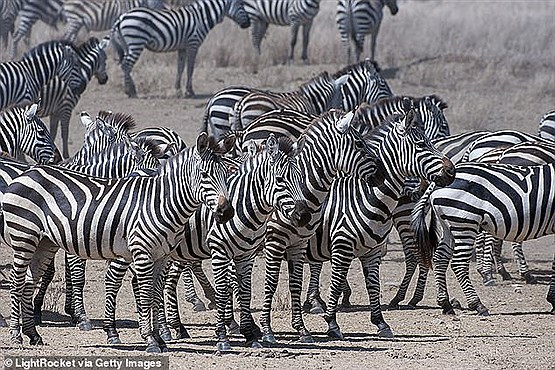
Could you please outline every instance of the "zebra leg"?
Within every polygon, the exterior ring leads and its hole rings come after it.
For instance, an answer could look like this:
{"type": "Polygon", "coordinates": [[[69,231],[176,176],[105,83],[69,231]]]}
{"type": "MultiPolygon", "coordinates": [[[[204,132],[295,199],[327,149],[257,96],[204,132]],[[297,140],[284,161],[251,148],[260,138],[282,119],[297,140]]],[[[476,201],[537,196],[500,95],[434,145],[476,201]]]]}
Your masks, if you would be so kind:
{"type": "Polygon", "coordinates": [[[301,295],[302,291],[303,271],[304,263],[306,252],[306,244],[303,243],[301,246],[289,247],[286,251],[288,264],[289,282],[289,289],[291,297],[292,327],[298,331],[300,343],[313,343],[314,340],[311,334],[307,329],[304,324],[302,313],[301,295]]]}
{"type": "MultiPolygon", "coordinates": [[[[187,74],[186,91],[187,97],[194,97],[195,95],[193,88],[192,81],[192,77],[194,70],[195,63],[196,57],[198,51],[197,47],[193,46],[186,49],[187,74]]],[[[182,78],[179,76],[179,80],[182,78]]]]}
{"type": "Polygon", "coordinates": [[[252,42],[258,56],[260,56],[261,52],[261,43],[263,39],[268,27],[268,23],[265,22],[259,19],[253,19],[251,22],[251,30],[252,42]]]}
{"type": "Polygon", "coordinates": [[[379,30],[380,26],[380,23],[378,23],[375,27],[373,31],[371,33],[371,60],[375,60],[375,55],[376,43],[379,30]]]}
{"type": "Polygon", "coordinates": [[[196,277],[202,288],[205,296],[210,302],[207,309],[214,309],[216,304],[215,296],[215,292],[214,288],[208,279],[202,267],[202,261],[191,261],[191,269],[195,277],[196,277]]]}
{"type": "Polygon", "coordinates": [[[254,322],[251,312],[252,288],[251,280],[252,276],[252,269],[254,261],[254,255],[248,258],[238,261],[235,264],[237,271],[237,276],[239,288],[239,293],[238,297],[241,309],[240,320],[240,332],[245,337],[247,346],[251,348],[262,348],[262,347],[258,340],[261,336],[261,331],[254,322]]]}
{"type": "Polygon", "coordinates": [[[326,311],[326,307],[325,303],[321,297],[319,284],[320,282],[320,277],[323,263],[319,262],[309,262],[310,276],[306,300],[303,305],[303,310],[311,314],[322,314],[326,311]]]}
{"type": "Polygon", "coordinates": [[[343,296],[339,307],[342,309],[347,309],[351,307],[352,307],[352,305],[350,301],[350,298],[352,294],[352,290],[349,284],[347,275],[342,283],[342,292],[343,296]]]}
{"type": "Polygon", "coordinates": [[[354,39],[355,47],[355,55],[356,61],[359,61],[362,53],[365,40],[365,35],[363,34],[356,34],[354,39]]]}
{"type": "Polygon", "coordinates": [[[385,338],[393,338],[393,334],[391,328],[385,321],[382,314],[380,300],[379,266],[381,262],[381,248],[375,247],[363,256],[359,257],[364,275],[366,287],[368,294],[371,313],[371,322],[378,327],[378,336],[385,338]]]}
{"type": "Polygon", "coordinates": [[[137,98],[137,93],[136,88],[133,80],[131,74],[133,67],[144,47],[143,45],[139,49],[135,49],[127,51],[131,54],[125,54],[121,66],[122,70],[124,74],[124,78],[125,92],[129,98],[137,98]]]}
{"type": "Polygon", "coordinates": [[[73,301],[73,316],[72,321],[75,321],[80,330],[85,331],[92,330],[92,325],[86,313],[84,306],[83,291],[84,293],[85,280],[86,260],[82,259],[79,257],[72,255],[66,253],[65,260],[66,258],[66,271],[70,270],[70,278],[72,289],[71,303],[73,301]]]}
{"type": "Polygon", "coordinates": [[[83,25],[80,20],[81,19],[71,17],[67,21],[66,31],[65,32],[62,39],[72,42],[73,44],[79,32],[83,25]]]}
{"type": "MultiPolygon", "coordinates": [[[[70,112],[65,112],[61,114],[60,118],[58,119],[60,123],[61,129],[62,149],[64,159],[65,158],[69,158],[69,146],[68,142],[69,138],[69,124],[71,116],[71,110],[68,111],[70,112]]],[[[53,135],[53,138],[55,138],[55,135],[53,135]]]]}
{"type": "Polygon", "coordinates": [[[224,321],[227,329],[227,333],[233,335],[240,334],[240,326],[234,318],[233,296],[239,298],[239,284],[237,272],[235,265],[235,263],[231,262],[228,264],[229,276],[229,298],[227,302],[226,307],[224,321]]]}
{"type": "MultiPolygon", "coordinates": [[[[179,313],[179,304],[177,294],[177,285],[182,271],[183,265],[181,262],[173,261],[168,270],[164,287],[165,305],[167,324],[176,331],[176,338],[180,339],[191,338],[181,321],[179,313]]],[[[162,335],[163,339],[164,335],[162,335]]]]}
{"type": "MultiPolygon", "coordinates": [[[[152,309],[150,313],[146,313],[152,317],[152,333],[157,342],[161,352],[167,352],[168,349],[165,341],[160,334],[161,330],[160,321],[160,317],[165,325],[164,300],[163,292],[166,272],[169,266],[169,257],[164,257],[154,262],[153,275],[153,294],[152,309]]],[[[137,279],[139,283],[139,277],[137,273],[137,279]]],[[[171,340],[171,333],[168,339],[171,340]]]]}
{"type": "Polygon", "coordinates": [[[524,278],[527,284],[536,284],[537,280],[535,276],[531,274],[522,249],[522,243],[512,243],[512,248],[514,257],[518,264],[519,268],[519,272],[522,278],[524,278]]]}
{"type": "Polygon", "coordinates": [[[455,315],[454,309],[450,301],[447,286],[446,275],[453,249],[448,242],[444,239],[439,244],[433,257],[434,267],[434,273],[437,295],[437,303],[442,309],[443,314],[455,315]]]}
{"type": "MultiPolygon", "coordinates": [[[[116,329],[115,315],[116,307],[116,300],[117,294],[122,285],[122,281],[130,264],[123,260],[114,260],[109,261],[105,275],[105,311],[103,328],[107,335],[107,342],[110,344],[120,344],[121,342],[119,335],[116,329]]],[[[139,297],[135,297],[137,301],[139,297]]]]}
{"type": "Polygon", "coordinates": [[[491,235],[483,232],[478,234],[475,244],[476,246],[476,260],[478,266],[478,259],[480,259],[481,265],[481,271],[479,270],[483,280],[483,284],[486,286],[495,286],[495,281],[493,277],[493,270],[492,268],[494,260],[494,246],[496,245],[497,239],[491,235]]]}
{"type": "Polygon", "coordinates": [[[405,256],[405,273],[403,277],[402,281],[396,294],[393,299],[389,302],[388,307],[389,310],[400,309],[399,303],[405,299],[407,291],[418,264],[416,259],[413,253],[405,247],[405,245],[403,242],[403,249],[405,256]]]}
{"type": "Polygon", "coordinates": [[[465,231],[465,235],[457,235],[455,230],[454,234],[456,243],[451,264],[451,267],[454,272],[461,287],[465,295],[469,309],[477,311],[479,315],[484,316],[490,315],[487,308],[482,304],[469,278],[469,264],[471,257],[473,244],[476,234],[472,235],[470,231],[465,231]]]}
{"type": "Polygon", "coordinates": [[[555,254],[552,266],[552,273],[550,285],[548,293],[546,298],[548,302],[552,304],[552,308],[551,313],[555,314],[555,254]]]}
{"type": "Polygon", "coordinates": [[[34,320],[36,326],[42,324],[42,308],[44,301],[47,289],[53,279],[55,272],[55,260],[53,259],[43,275],[40,284],[38,291],[35,296],[33,304],[34,310],[34,320]]]}
{"type": "MultiPolygon", "coordinates": [[[[324,314],[324,318],[328,325],[327,335],[332,338],[343,340],[344,338],[336,318],[339,298],[343,290],[350,264],[350,263],[355,256],[349,253],[345,254],[332,252],[331,267],[331,275],[330,290],[326,313],[324,314]]],[[[340,250],[352,250],[352,246],[339,246],[340,250]]]]}
{"type": "Polygon", "coordinates": [[[285,247],[279,239],[269,230],[266,237],[267,239],[265,247],[265,268],[264,291],[264,299],[263,308],[260,319],[263,334],[262,341],[268,343],[277,343],[274,333],[271,327],[271,310],[273,297],[277,289],[281,264],[284,257],[285,247]]]}
{"type": "Polygon", "coordinates": [[[291,36],[290,49],[289,60],[292,61],[294,60],[294,49],[296,45],[297,41],[298,32],[301,25],[297,23],[293,23],[291,27],[291,36]]]}
{"type": "Polygon", "coordinates": [[[181,274],[182,280],[184,284],[185,288],[185,300],[193,305],[193,309],[195,312],[206,311],[206,307],[203,301],[199,297],[196,292],[193,280],[193,276],[191,266],[189,262],[183,264],[181,274]]]}
{"type": "Polygon", "coordinates": [[[225,312],[227,303],[230,298],[229,283],[231,278],[228,267],[230,261],[225,252],[216,249],[211,247],[212,266],[214,275],[216,292],[216,326],[217,348],[220,351],[227,351],[231,349],[231,346],[227,335],[225,323],[225,312]]]}
{"type": "Polygon", "coordinates": [[[312,26],[312,22],[303,25],[303,43],[302,56],[302,60],[306,63],[308,63],[308,46],[309,42],[310,32],[312,26]]]}
{"type": "Polygon", "coordinates": [[[408,301],[408,306],[415,309],[418,304],[423,298],[429,269],[423,265],[419,265],[419,273],[415,290],[413,296],[409,302],[408,301]]]}
{"type": "Polygon", "coordinates": [[[491,251],[493,262],[492,264],[495,263],[497,272],[501,275],[503,280],[512,280],[512,277],[507,270],[506,270],[501,256],[502,250],[503,241],[498,239],[492,238],[494,241],[492,244],[491,251]]]}

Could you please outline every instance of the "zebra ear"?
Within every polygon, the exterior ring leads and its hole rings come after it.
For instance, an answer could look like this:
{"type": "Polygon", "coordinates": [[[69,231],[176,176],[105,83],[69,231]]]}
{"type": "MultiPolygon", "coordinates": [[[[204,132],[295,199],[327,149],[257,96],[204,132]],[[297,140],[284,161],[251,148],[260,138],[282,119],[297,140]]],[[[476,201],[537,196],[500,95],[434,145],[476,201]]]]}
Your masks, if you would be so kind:
{"type": "Polygon", "coordinates": [[[25,111],[26,119],[28,120],[32,120],[35,116],[38,108],[38,104],[34,103],[25,111]]]}
{"type": "Polygon", "coordinates": [[[84,128],[88,131],[91,126],[92,126],[93,122],[93,121],[90,116],[87,112],[84,111],[80,113],[80,117],[81,123],[86,127],[84,128]]]}
{"type": "Polygon", "coordinates": [[[106,35],[101,41],[99,44],[100,51],[108,47],[110,42],[110,35],[106,35]]]}
{"type": "Polygon", "coordinates": [[[250,157],[254,157],[256,154],[258,150],[258,148],[254,140],[250,139],[247,145],[247,152],[250,157]]]}
{"type": "Polygon", "coordinates": [[[341,86],[345,84],[349,77],[349,74],[345,74],[334,80],[334,86],[336,89],[341,88],[341,86]]]}
{"type": "Polygon", "coordinates": [[[279,149],[278,141],[277,140],[274,134],[270,134],[266,142],[266,148],[270,156],[274,159],[278,153],[279,149]]]}
{"type": "Polygon", "coordinates": [[[198,153],[199,154],[203,154],[209,146],[209,138],[207,133],[203,132],[202,131],[197,138],[196,143],[196,149],[198,153]]]}
{"type": "Polygon", "coordinates": [[[337,129],[341,132],[339,133],[345,133],[348,129],[354,116],[354,112],[350,111],[341,118],[336,124],[337,129]]]}

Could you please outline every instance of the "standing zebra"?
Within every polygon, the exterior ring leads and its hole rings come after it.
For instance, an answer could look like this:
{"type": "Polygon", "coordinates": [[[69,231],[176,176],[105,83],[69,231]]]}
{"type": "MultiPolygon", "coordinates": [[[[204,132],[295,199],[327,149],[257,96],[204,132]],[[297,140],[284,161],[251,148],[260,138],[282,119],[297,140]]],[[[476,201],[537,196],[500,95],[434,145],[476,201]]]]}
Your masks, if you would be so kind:
{"type": "Polygon", "coordinates": [[[0,50],[5,50],[8,46],[8,40],[10,35],[13,35],[15,22],[18,14],[21,9],[25,4],[27,0],[0,0],[0,50]]]}
{"type": "MultiPolygon", "coordinates": [[[[87,84],[94,75],[97,79],[99,84],[104,85],[108,80],[108,76],[106,70],[106,55],[105,50],[109,43],[109,38],[106,37],[101,41],[94,37],[74,48],[79,64],[79,71],[82,78],[82,86],[78,89],[71,89],[69,85],[61,78],[55,77],[45,86],[41,89],[41,107],[39,111],[39,116],[43,117],[50,116],[50,129],[51,135],[55,138],[57,133],[58,125],[61,125],[62,149],[64,158],[69,158],[69,152],[68,138],[69,134],[69,124],[72,112],[79,100],[81,95],[87,84]]],[[[59,44],[65,44],[63,41],[59,44]]]]}
{"type": "Polygon", "coordinates": [[[308,52],[309,36],[313,21],[319,10],[320,0],[275,0],[271,1],[263,0],[245,0],[245,9],[249,16],[252,26],[252,42],[258,55],[262,54],[260,46],[270,23],[281,26],[291,26],[291,38],[289,59],[294,60],[294,49],[296,45],[299,28],[302,26],[303,41],[302,60],[308,62],[308,52]]]}
{"type": "Polygon", "coordinates": [[[24,153],[38,163],[42,164],[51,163],[56,163],[61,160],[61,156],[54,143],[53,139],[45,125],[36,114],[37,108],[37,103],[26,108],[22,107],[14,107],[0,111],[0,153],[16,158],[24,153]]]}
{"type": "MultiPolygon", "coordinates": [[[[381,76],[379,67],[375,62],[368,60],[367,60],[348,66],[338,71],[332,75],[333,80],[337,80],[346,74],[348,76],[347,80],[341,85],[341,94],[336,94],[329,105],[340,107],[345,111],[350,111],[354,109],[363,102],[372,103],[382,98],[392,96],[392,92],[385,79],[381,76]]],[[[208,133],[209,127],[212,134],[218,137],[231,130],[230,123],[230,116],[237,102],[250,93],[264,93],[268,91],[247,87],[229,87],[221,90],[212,96],[206,106],[203,121],[203,131],[208,133]]],[[[269,93],[277,98],[288,96],[289,92],[282,93],[274,92],[269,93]]]]}
{"type": "MultiPolygon", "coordinates": [[[[481,302],[469,279],[468,270],[474,242],[479,232],[484,231],[501,240],[520,242],[555,233],[555,189],[552,184],[555,173],[555,164],[532,166],[519,166],[503,164],[475,163],[464,163],[457,166],[455,180],[451,185],[434,191],[435,184],[431,184],[415,208],[413,219],[417,244],[423,260],[430,262],[433,256],[437,293],[437,301],[444,313],[454,313],[447,291],[446,278],[446,271],[452,255],[451,267],[466,297],[469,309],[477,311],[479,315],[488,315],[489,311],[481,302]],[[428,202],[431,206],[432,220],[430,231],[426,230],[424,219],[428,202]],[[437,246],[437,233],[441,229],[442,237],[437,246]]],[[[553,307],[551,312],[555,312],[555,258],[553,264],[553,273],[547,299],[553,307]]]]}
{"type": "Polygon", "coordinates": [[[376,40],[383,16],[383,7],[387,5],[393,16],[398,12],[397,0],[338,0],[336,21],[343,44],[346,50],[347,63],[351,63],[351,53],[350,40],[352,39],[355,44],[355,54],[356,60],[359,60],[363,50],[365,38],[367,34],[371,34],[371,60],[375,59],[376,40]]]}
{"type": "Polygon", "coordinates": [[[165,343],[159,338],[157,317],[166,260],[174,245],[180,241],[175,239],[196,208],[203,202],[216,214],[216,222],[225,222],[233,216],[234,210],[229,204],[225,182],[228,169],[220,155],[233,147],[233,140],[226,140],[220,147],[203,133],[197,138],[196,146],[186,150],[168,160],[155,176],[137,176],[120,179],[105,179],[89,177],[76,172],[46,166],[36,167],[15,179],[8,188],[3,198],[4,237],[14,251],[11,297],[12,303],[11,327],[13,341],[21,342],[19,318],[22,317],[23,333],[29,337],[32,345],[41,344],[42,340],[33,323],[31,300],[35,285],[59,248],[64,248],[67,252],[89,259],[105,259],[124,258],[135,263],[140,290],[139,305],[141,313],[141,334],[147,345],[147,352],[159,352],[165,349],[165,343]]]}
{"type": "Polygon", "coordinates": [[[31,29],[36,22],[40,20],[52,27],[56,28],[57,22],[61,20],[61,13],[63,0],[27,0],[25,4],[18,13],[19,23],[13,35],[12,50],[12,59],[17,58],[17,49],[19,41],[24,38],[28,50],[30,43],[30,37],[31,29]]]}
{"type": "Polygon", "coordinates": [[[63,0],[62,17],[67,24],[65,33],[63,39],[74,42],[80,30],[85,27],[87,32],[94,31],[105,31],[110,30],[119,16],[132,9],[139,7],[144,7],[156,9],[163,8],[164,4],[164,0],[90,0],[86,1],[78,0],[63,0]]]}
{"type": "Polygon", "coordinates": [[[243,0],[200,0],[185,7],[167,10],[158,10],[141,8],[129,11],[118,18],[112,28],[112,41],[118,51],[124,74],[125,92],[130,97],[136,97],[137,93],[131,74],[132,69],[144,49],[156,52],[166,52],[177,51],[178,56],[177,75],[175,85],[178,95],[181,94],[181,79],[186,62],[187,64],[187,76],[186,91],[188,96],[194,96],[192,84],[192,77],[196,56],[199,48],[210,30],[227,16],[237,23],[242,28],[248,27],[250,22],[243,6],[243,0]]]}
{"type": "Polygon", "coordinates": [[[68,45],[60,47],[54,42],[45,42],[27,52],[21,60],[13,62],[8,62],[0,63],[0,109],[15,105],[32,104],[38,100],[42,87],[48,83],[53,77],[57,76],[63,79],[73,89],[78,89],[82,82],[80,77],[75,75],[75,71],[78,65],[77,57],[73,49],[68,45]]]}

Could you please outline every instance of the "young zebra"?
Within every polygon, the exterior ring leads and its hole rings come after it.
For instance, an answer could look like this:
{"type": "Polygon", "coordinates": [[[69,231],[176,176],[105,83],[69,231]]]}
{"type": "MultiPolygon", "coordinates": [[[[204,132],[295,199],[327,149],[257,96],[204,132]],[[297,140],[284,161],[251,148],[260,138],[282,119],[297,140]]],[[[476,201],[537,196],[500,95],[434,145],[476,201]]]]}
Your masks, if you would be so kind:
{"type": "Polygon", "coordinates": [[[77,57],[71,47],[67,46],[54,48],[52,42],[46,42],[28,51],[21,60],[13,62],[8,62],[0,63],[0,109],[15,105],[20,105],[31,104],[35,102],[39,99],[41,89],[45,85],[56,75],[63,79],[72,88],[78,88],[81,84],[81,79],[74,73],[78,64],[77,57]]]}
{"type": "Polygon", "coordinates": [[[63,0],[25,0],[25,4],[18,13],[19,23],[13,35],[12,48],[12,59],[16,59],[18,51],[17,50],[19,41],[24,38],[28,49],[30,45],[30,37],[31,29],[35,23],[39,20],[52,27],[57,28],[57,24],[61,19],[61,15],[63,0]]]}
{"type": "Polygon", "coordinates": [[[363,51],[365,38],[367,34],[371,34],[371,59],[375,61],[376,40],[383,16],[383,7],[386,6],[390,9],[391,14],[394,15],[398,13],[397,0],[338,0],[337,9],[336,21],[342,41],[346,51],[347,63],[351,63],[351,52],[350,39],[355,43],[355,57],[358,62],[363,51]]]}
{"type": "Polygon", "coordinates": [[[296,45],[299,28],[302,26],[303,42],[302,54],[301,59],[306,62],[308,61],[308,52],[309,36],[312,23],[319,10],[320,0],[275,0],[270,2],[265,0],[245,0],[245,9],[249,16],[251,23],[252,43],[258,55],[262,54],[260,46],[269,25],[272,24],[282,26],[292,26],[292,35],[289,59],[294,60],[294,49],[296,45]]]}
{"type": "Polygon", "coordinates": [[[243,7],[243,0],[200,0],[187,6],[176,9],[158,10],[141,8],[129,11],[118,18],[112,28],[112,41],[119,54],[122,69],[124,73],[125,93],[130,97],[137,97],[135,85],[131,76],[132,69],[144,49],[156,52],[166,52],[177,51],[178,56],[177,75],[175,85],[178,95],[181,94],[181,79],[184,68],[187,62],[187,76],[186,91],[188,96],[194,96],[192,84],[192,77],[196,56],[199,48],[210,30],[217,24],[223,21],[225,16],[229,17],[243,28],[250,26],[249,18],[243,7]]]}
{"type": "MultiPolygon", "coordinates": [[[[93,76],[95,76],[99,84],[104,85],[108,80],[108,76],[106,70],[106,55],[105,50],[109,43],[109,39],[107,36],[101,41],[93,37],[80,45],[74,48],[76,54],[79,62],[79,70],[82,81],[82,86],[78,89],[71,89],[69,85],[62,79],[58,77],[54,77],[41,91],[41,106],[39,112],[39,116],[43,117],[50,116],[50,133],[55,138],[57,134],[58,125],[61,125],[62,150],[64,158],[69,158],[69,147],[68,142],[69,128],[69,124],[72,112],[79,100],[82,93],[93,76]]],[[[62,45],[74,45],[64,42],[58,42],[62,45]]]]}
{"type": "MultiPolygon", "coordinates": [[[[413,217],[413,224],[417,236],[416,241],[423,260],[429,262],[433,258],[437,291],[437,300],[444,313],[454,314],[454,310],[449,299],[446,283],[446,271],[452,255],[451,267],[466,297],[469,309],[477,311],[479,315],[488,315],[489,311],[482,303],[472,285],[468,275],[469,264],[474,242],[479,232],[484,231],[499,239],[520,242],[555,233],[555,189],[552,184],[555,173],[555,164],[532,166],[519,166],[503,164],[475,163],[464,163],[457,166],[455,182],[445,188],[433,190],[435,184],[431,184],[417,205],[413,217]],[[431,206],[432,224],[429,232],[424,224],[425,209],[428,202],[431,206]],[[437,229],[441,230],[442,238],[436,248],[437,229]]],[[[553,307],[551,312],[555,312],[555,258],[553,264],[553,274],[547,300],[553,307]]]]}
{"type": "Polygon", "coordinates": [[[269,92],[253,92],[248,94],[238,101],[235,105],[229,116],[231,130],[241,130],[249,126],[255,119],[263,114],[275,109],[286,108],[299,111],[310,114],[318,115],[323,113],[329,109],[333,108],[332,103],[335,97],[339,93],[342,83],[343,85],[349,76],[343,75],[336,79],[332,78],[326,71],[317,76],[300,86],[298,90],[285,94],[279,95],[269,92]]]}
{"type": "Polygon", "coordinates": [[[175,239],[196,208],[203,202],[215,213],[216,222],[227,222],[235,213],[229,202],[225,182],[228,169],[220,155],[233,148],[233,138],[218,146],[204,133],[199,135],[195,146],[168,160],[154,176],[136,176],[119,179],[93,178],[76,172],[46,166],[36,167],[15,179],[9,186],[3,198],[4,238],[14,251],[11,297],[12,303],[11,327],[13,340],[21,342],[19,305],[22,312],[23,333],[29,337],[31,345],[41,344],[42,340],[33,323],[31,300],[35,285],[59,248],[86,259],[107,259],[122,258],[135,263],[140,290],[139,305],[141,309],[141,334],[147,345],[147,352],[159,352],[165,349],[165,343],[159,338],[157,317],[166,258],[179,240],[175,239]]]}
{"type": "MultiPolygon", "coordinates": [[[[376,63],[369,60],[364,61],[348,66],[335,73],[332,78],[336,80],[345,75],[350,76],[341,87],[341,96],[336,96],[332,102],[331,105],[343,108],[344,112],[354,110],[357,106],[363,102],[372,103],[382,98],[392,96],[391,90],[383,77],[381,76],[379,67],[376,63]]],[[[209,129],[212,134],[218,137],[231,130],[230,123],[230,115],[237,102],[250,93],[263,93],[267,92],[259,89],[244,87],[229,87],[221,90],[214,95],[206,105],[202,130],[207,133],[209,129]]],[[[279,97],[285,96],[290,93],[269,92],[274,96],[279,97]]]]}
{"type": "Polygon", "coordinates": [[[61,160],[61,156],[55,144],[53,139],[44,123],[37,115],[37,104],[33,104],[28,107],[14,107],[0,111],[0,153],[11,156],[13,158],[18,158],[24,153],[38,163],[42,164],[51,163],[57,163],[61,160]]]}
{"type": "Polygon", "coordinates": [[[112,0],[108,1],[102,0],[90,0],[86,1],[76,0],[63,0],[62,17],[67,24],[63,39],[74,42],[80,30],[84,27],[88,32],[95,31],[109,31],[120,15],[134,8],[143,7],[155,9],[160,9],[164,7],[164,0],[112,0]]]}

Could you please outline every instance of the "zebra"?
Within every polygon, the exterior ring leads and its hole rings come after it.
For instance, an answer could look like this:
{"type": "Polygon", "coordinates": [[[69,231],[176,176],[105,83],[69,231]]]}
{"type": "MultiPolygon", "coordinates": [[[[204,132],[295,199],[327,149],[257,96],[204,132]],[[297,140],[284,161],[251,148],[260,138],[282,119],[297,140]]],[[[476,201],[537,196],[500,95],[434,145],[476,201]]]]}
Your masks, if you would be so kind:
{"type": "Polygon", "coordinates": [[[74,50],[70,46],[56,47],[59,45],[54,42],[47,42],[39,45],[27,52],[21,60],[13,62],[6,62],[0,63],[0,109],[15,105],[22,105],[35,103],[39,98],[41,89],[52,78],[57,75],[69,84],[70,88],[78,88],[81,84],[81,78],[75,75],[75,70],[78,63],[74,50]]]}
{"type": "Polygon", "coordinates": [[[81,29],[85,27],[87,32],[94,31],[109,31],[119,16],[132,9],[140,7],[145,7],[155,9],[160,9],[164,7],[164,0],[113,0],[109,1],[99,0],[91,0],[87,1],[75,0],[63,0],[62,13],[62,17],[68,25],[62,39],[74,42],[81,29]]]}
{"type": "Polygon", "coordinates": [[[178,57],[177,75],[175,86],[179,96],[181,89],[181,79],[184,68],[187,62],[187,76],[186,91],[188,96],[194,96],[192,84],[192,77],[196,56],[199,48],[210,30],[217,24],[223,21],[225,16],[229,17],[243,28],[249,27],[250,23],[248,16],[244,9],[242,0],[200,0],[190,5],[176,9],[162,10],[147,9],[141,8],[128,11],[119,17],[112,27],[112,39],[120,57],[121,66],[124,73],[125,92],[130,97],[137,97],[135,85],[131,76],[132,69],[144,48],[154,52],[164,52],[177,51],[178,57]]]}
{"type": "Polygon", "coordinates": [[[14,251],[11,297],[12,305],[11,327],[13,340],[21,343],[19,317],[23,322],[22,332],[29,337],[32,345],[42,344],[42,339],[36,330],[32,317],[32,297],[34,286],[59,248],[64,248],[67,252],[89,259],[112,259],[120,257],[135,263],[140,290],[139,305],[141,309],[141,334],[147,345],[146,352],[159,352],[166,349],[165,343],[158,336],[157,314],[163,267],[181,229],[199,205],[204,202],[215,214],[216,222],[226,222],[234,215],[227,196],[226,179],[228,168],[221,155],[233,147],[233,136],[218,145],[203,132],[197,138],[195,147],[183,151],[169,160],[153,176],[136,176],[119,179],[94,178],[72,171],[45,166],[35,167],[15,179],[8,187],[3,199],[3,236],[14,251]],[[30,280],[25,279],[28,267],[30,280]]]}
{"type": "Polygon", "coordinates": [[[18,13],[19,23],[13,35],[12,48],[12,59],[16,58],[17,52],[18,44],[24,37],[28,49],[30,44],[30,37],[31,29],[35,23],[39,20],[52,27],[57,28],[57,24],[61,19],[61,15],[63,0],[26,0],[25,4],[18,13]]]}
{"type": "Polygon", "coordinates": [[[348,76],[344,75],[336,79],[332,78],[327,72],[323,72],[302,85],[298,90],[281,96],[266,92],[253,92],[245,96],[236,103],[229,117],[231,129],[240,130],[246,127],[257,117],[269,111],[281,108],[287,108],[315,115],[321,114],[333,107],[330,104],[340,89],[341,85],[347,80],[348,76]]]}
{"type": "Polygon", "coordinates": [[[555,110],[551,110],[553,111],[548,112],[541,118],[538,130],[538,134],[541,138],[550,140],[555,141],[555,110]]]}
{"type": "Polygon", "coordinates": [[[62,158],[55,144],[53,139],[43,121],[37,116],[38,104],[33,104],[27,107],[13,107],[0,111],[0,153],[16,158],[24,153],[38,163],[43,164],[60,162],[62,158]]]}
{"type": "MultiPolygon", "coordinates": [[[[69,123],[72,113],[80,98],[82,91],[78,91],[70,88],[62,78],[54,77],[41,91],[41,106],[39,112],[39,116],[43,117],[50,116],[50,131],[52,136],[56,138],[58,126],[61,125],[62,150],[64,158],[69,158],[69,152],[68,138],[69,134],[69,123]]],[[[79,90],[84,90],[88,82],[94,75],[100,84],[103,85],[108,81],[108,76],[106,70],[106,55],[105,50],[109,43],[109,38],[105,37],[100,42],[96,37],[91,37],[85,42],[76,47],[75,50],[80,66],[80,72],[83,83],[79,90]]]]}
{"type": "MultiPolygon", "coordinates": [[[[476,293],[468,277],[468,266],[472,251],[473,244],[479,232],[484,231],[499,239],[520,242],[555,233],[554,219],[555,197],[552,181],[555,175],[555,162],[546,165],[524,166],[484,163],[462,163],[457,166],[455,182],[445,188],[435,189],[434,182],[430,185],[415,208],[413,218],[417,244],[423,260],[430,264],[433,259],[437,291],[437,301],[445,314],[455,314],[447,291],[445,275],[451,257],[451,266],[466,297],[469,309],[477,311],[479,315],[489,315],[489,312],[476,293]],[[432,224],[429,232],[423,223],[428,203],[432,213],[432,224]],[[442,237],[437,246],[437,233],[442,230],[442,237]]],[[[546,301],[552,304],[552,313],[555,313],[555,259],[553,265],[553,274],[546,301]]]]}
{"type": "Polygon", "coordinates": [[[351,63],[351,54],[350,39],[355,43],[355,57],[358,62],[363,51],[365,38],[367,34],[371,34],[371,59],[375,61],[376,40],[383,16],[383,7],[386,6],[390,9],[391,14],[394,15],[398,12],[397,0],[338,0],[337,8],[336,21],[338,27],[342,42],[345,48],[347,57],[347,63],[351,63]]]}
{"type": "Polygon", "coordinates": [[[313,21],[319,10],[320,0],[275,0],[270,2],[263,0],[245,0],[245,9],[249,16],[251,24],[251,33],[253,45],[258,55],[262,54],[260,46],[270,23],[281,26],[291,26],[291,38],[289,59],[294,60],[294,49],[296,45],[299,28],[302,26],[303,44],[302,53],[301,57],[304,62],[308,62],[308,52],[309,36],[313,21]]]}
{"type": "MultiPolygon", "coordinates": [[[[166,281],[164,287],[164,296],[166,313],[168,322],[178,323],[178,329],[180,329],[182,324],[179,315],[177,295],[172,293],[176,291],[180,276],[184,283],[185,292],[184,297],[186,301],[192,304],[192,307],[195,312],[206,311],[207,307],[197,294],[194,286],[193,275],[196,277],[204,292],[205,297],[209,300],[208,309],[214,309],[216,305],[215,291],[214,288],[206,276],[202,267],[202,261],[192,261],[182,262],[173,260],[166,274],[166,281]]],[[[183,337],[178,334],[178,339],[183,337]]]]}
{"type": "Polygon", "coordinates": [[[27,0],[0,0],[0,49],[6,49],[8,46],[9,35],[13,35],[15,22],[18,14],[21,9],[25,4],[27,0]]]}
{"type": "MultiPolygon", "coordinates": [[[[385,79],[381,76],[379,67],[376,63],[369,60],[364,61],[348,66],[338,71],[332,75],[333,80],[337,80],[344,75],[349,75],[348,79],[341,85],[341,96],[335,96],[331,103],[332,106],[341,106],[344,111],[349,111],[354,110],[357,106],[363,102],[372,103],[382,98],[392,96],[391,90],[385,79]]],[[[263,90],[247,87],[227,87],[214,94],[206,105],[202,130],[208,132],[209,127],[212,134],[219,138],[224,133],[231,130],[230,123],[230,115],[237,102],[250,93],[267,92],[263,90]]],[[[269,92],[277,97],[285,96],[290,93],[269,92]]]]}

